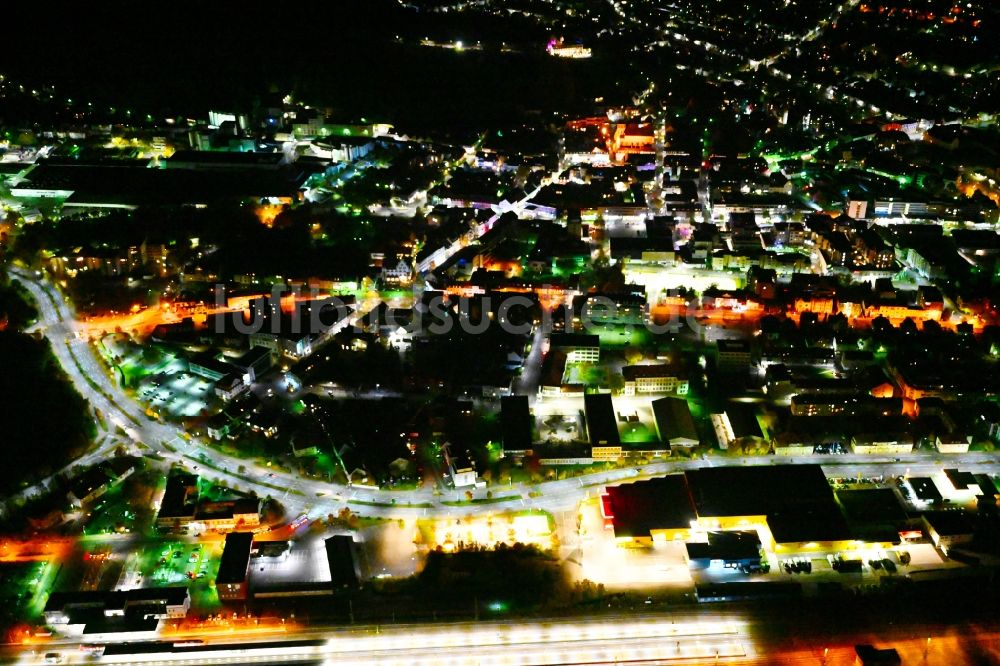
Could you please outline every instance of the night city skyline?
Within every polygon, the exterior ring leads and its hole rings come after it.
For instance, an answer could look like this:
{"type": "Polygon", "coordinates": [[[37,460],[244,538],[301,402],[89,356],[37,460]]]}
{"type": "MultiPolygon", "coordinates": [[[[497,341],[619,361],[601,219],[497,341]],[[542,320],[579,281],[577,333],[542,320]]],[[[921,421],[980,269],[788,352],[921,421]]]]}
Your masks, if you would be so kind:
{"type": "Polygon", "coordinates": [[[71,7],[47,2],[9,7],[0,78],[0,427],[0,664],[375,664],[479,666],[574,664],[1000,665],[1000,224],[1000,6],[981,0],[353,0],[290,6],[271,3],[88,3],[71,7]]]}

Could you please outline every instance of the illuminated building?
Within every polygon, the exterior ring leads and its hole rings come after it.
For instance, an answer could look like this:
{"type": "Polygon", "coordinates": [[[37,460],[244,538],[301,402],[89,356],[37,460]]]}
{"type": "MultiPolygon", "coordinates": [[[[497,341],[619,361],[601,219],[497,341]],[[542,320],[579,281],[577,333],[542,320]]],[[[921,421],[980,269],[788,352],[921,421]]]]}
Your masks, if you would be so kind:
{"type": "Polygon", "coordinates": [[[867,217],[868,202],[861,200],[849,200],[847,205],[846,214],[853,219],[863,219],[867,217]]]}
{"type": "Polygon", "coordinates": [[[251,347],[263,347],[279,355],[283,355],[293,358],[302,358],[311,354],[312,350],[313,336],[307,333],[295,334],[290,332],[274,333],[263,331],[259,331],[249,336],[249,343],[251,347]]]}
{"type": "Polygon", "coordinates": [[[550,336],[549,349],[553,351],[560,351],[566,354],[566,363],[597,363],[600,359],[600,340],[598,335],[563,333],[550,336]]]}
{"type": "Polygon", "coordinates": [[[222,111],[210,110],[208,113],[208,121],[209,125],[217,128],[228,122],[234,123],[237,128],[242,131],[248,130],[250,126],[249,120],[246,115],[222,111]]]}
{"type": "Polygon", "coordinates": [[[216,441],[220,441],[230,433],[231,418],[224,412],[220,412],[210,418],[206,424],[206,432],[210,438],[216,441]]]}
{"type": "Polygon", "coordinates": [[[308,154],[313,157],[332,162],[351,162],[367,156],[375,147],[375,142],[369,139],[353,136],[341,136],[332,135],[321,140],[310,141],[308,149],[308,154]]]}
{"type": "Polygon", "coordinates": [[[244,391],[248,389],[251,382],[248,377],[237,368],[227,362],[221,360],[221,355],[210,350],[198,354],[189,359],[189,368],[192,373],[204,378],[213,384],[213,389],[216,395],[226,401],[232,400],[244,391]]]}
{"type": "MultiPolygon", "coordinates": [[[[702,308],[707,314],[720,313],[724,316],[728,313],[758,313],[762,311],[763,307],[753,296],[749,291],[741,289],[723,290],[715,288],[708,288],[702,294],[702,308]]],[[[748,264],[741,262],[737,269],[741,272],[745,271],[748,264]]]]}
{"type": "Polygon", "coordinates": [[[971,444],[972,436],[956,431],[937,435],[936,434],[934,442],[937,451],[943,453],[967,453],[971,444]]]}
{"type": "Polygon", "coordinates": [[[583,393],[585,388],[582,384],[567,384],[563,382],[567,364],[567,353],[561,350],[552,350],[545,354],[540,370],[539,395],[544,396],[556,396],[566,393],[583,393]]]}
{"type": "Polygon", "coordinates": [[[688,380],[680,376],[679,370],[672,365],[638,365],[626,366],[621,369],[624,380],[624,395],[631,396],[638,394],[659,393],[675,393],[685,396],[688,392],[688,380]]]}
{"type": "Polygon", "coordinates": [[[825,394],[795,394],[791,400],[791,414],[798,416],[833,416],[837,415],[850,416],[872,415],[891,416],[897,416],[903,413],[903,400],[896,398],[876,398],[868,394],[849,394],[835,395],[825,394]]]}
{"type": "Polygon", "coordinates": [[[392,132],[394,126],[386,123],[346,124],[328,123],[321,114],[314,114],[307,118],[296,119],[300,121],[292,124],[292,133],[296,139],[324,139],[333,137],[340,138],[370,138],[386,136],[392,132]]]}
{"type": "Polygon", "coordinates": [[[652,123],[614,122],[605,117],[592,117],[570,121],[567,125],[568,132],[563,134],[563,159],[570,164],[588,164],[592,166],[607,166],[624,164],[630,155],[646,155],[655,153],[656,139],[656,128],[652,123]]]}
{"type": "Polygon", "coordinates": [[[851,441],[851,452],[858,454],[889,454],[910,453],[913,449],[912,437],[906,433],[881,431],[869,433],[861,433],[854,436],[851,441]]]}
{"type": "Polygon", "coordinates": [[[790,457],[809,456],[815,454],[816,442],[810,437],[803,437],[799,436],[795,433],[781,433],[772,444],[775,455],[790,457]]]}
{"type": "Polygon", "coordinates": [[[197,475],[183,473],[173,473],[168,477],[166,486],[156,519],[157,528],[162,531],[182,532],[192,526],[198,526],[202,529],[220,532],[228,532],[238,529],[250,529],[260,524],[260,499],[250,498],[216,501],[202,501],[199,492],[197,475]]]}
{"type": "Polygon", "coordinates": [[[850,549],[853,545],[850,531],[819,465],[780,465],[779,466],[746,468],[724,467],[693,470],[686,473],[699,525],[707,529],[744,530],[756,526],[764,544],[780,553],[824,548],[834,550],[850,549]]]}
{"type": "Polygon", "coordinates": [[[186,587],[165,587],[161,588],[141,588],[124,591],[103,591],[57,592],[50,595],[44,609],[45,623],[59,628],[61,632],[74,634],[155,632],[160,620],[184,618],[189,610],[191,600],[186,587]]]}
{"type": "Polygon", "coordinates": [[[477,487],[479,484],[478,477],[474,462],[467,453],[453,454],[451,443],[445,443],[442,447],[449,478],[454,488],[458,488],[477,487]]]}
{"type": "Polygon", "coordinates": [[[915,504],[934,505],[942,503],[943,497],[933,481],[930,477],[911,477],[906,480],[906,483],[913,492],[915,499],[915,504]]]}
{"type": "Polygon", "coordinates": [[[756,266],[751,266],[747,272],[747,289],[757,297],[765,301],[774,299],[776,295],[777,281],[777,275],[775,269],[767,269],[756,266]]]}
{"type": "Polygon", "coordinates": [[[751,363],[751,355],[750,342],[743,340],[728,340],[724,339],[717,342],[717,366],[719,371],[723,373],[736,373],[745,372],[749,370],[751,363]]]}
{"type": "Polygon", "coordinates": [[[610,239],[611,258],[619,262],[671,267],[677,262],[672,238],[644,238],[616,237],[610,239]]]}
{"type": "Polygon", "coordinates": [[[561,41],[551,40],[545,49],[550,55],[558,57],[574,59],[586,59],[592,57],[592,49],[579,44],[566,44],[561,41]]]}
{"type": "Polygon", "coordinates": [[[413,276],[413,271],[411,266],[401,259],[394,267],[383,266],[382,271],[382,278],[387,284],[394,285],[408,285],[412,282],[413,276]]]}
{"type": "Polygon", "coordinates": [[[877,200],[874,202],[873,211],[875,217],[926,217],[936,213],[939,206],[934,206],[935,211],[932,213],[932,207],[925,201],[898,201],[891,199],[887,200],[877,200]]]}
{"type": "Polygon", "coordinates": [[[636,293],[593,293],[576,297],[573,303],[576,318],[585,326],[590,324],[603,325],[624,325],[641,326],[645,321],[646,296],[644,292],[636,293]]]}
{"type": "Polygon", "coordinates": [[[260,524],[260,500],[255,498],[247,498],[243,499],[229,500],[215,502],[202,502],[196,511],[192,522],[201,526],[207,531],[222,532],[230,532],[234,530],[242,530],[254,528],[260,524]]]}
{"type": "Polygon", "coordinates": [[[827,550],[852,550],[863,544],[854,538],[819,465],[779,465],[771,466],[702,468],[675,475],[608,488],[602,498],[602,510],[607,527],[614,530],[618,545],[648,547],[659,541],[705,539],[696,535],[718,531],[756,531],[763,546],[779,554],[827,550]]]}
{"type": "Polygon", "coordinates": [[[623,123],[613,125],[613,129],[609,143],[609,151],[617,163],[624,163],[629,155],[648,154],[655,152],[655,130],[653,125],[649,123],[623,123]]]}
{"type": "Polygon", "coordinates": [[[853,242],[852,264],[856,267],[869,266],[875,269],[882,270],[892,269],[896,264],[895,252],[874,230],[869,228],[855,235],[853,242]]]}

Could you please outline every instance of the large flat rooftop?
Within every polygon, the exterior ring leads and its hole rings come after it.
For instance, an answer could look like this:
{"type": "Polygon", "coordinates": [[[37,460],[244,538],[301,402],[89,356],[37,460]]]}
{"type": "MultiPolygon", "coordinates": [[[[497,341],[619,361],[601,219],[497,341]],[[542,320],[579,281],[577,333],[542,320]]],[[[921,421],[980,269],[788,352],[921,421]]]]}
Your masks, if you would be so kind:
{"type": "Polygon", "coordinates": [[[685,476],[679,474],[607,488],[606,512],[611,516],[616,537],[649,537],[652,530],[677,529],[689,528],[696,517],[685,476]]]}

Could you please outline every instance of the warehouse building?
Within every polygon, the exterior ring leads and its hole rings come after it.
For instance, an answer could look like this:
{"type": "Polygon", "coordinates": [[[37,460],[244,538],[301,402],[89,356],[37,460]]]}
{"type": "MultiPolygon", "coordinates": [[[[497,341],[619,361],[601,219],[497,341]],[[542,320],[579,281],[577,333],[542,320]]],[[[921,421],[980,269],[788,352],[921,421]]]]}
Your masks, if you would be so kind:
{"type": "Polygon", "coordinates": [[[624,546],[648,546],[654,543],[676,539],[689,540],[697,535],[699,540],[707,533],[723,531],[756,531],[762,546],[779,554],[795,552],[852,550],[862,546],[863,542],[856,540],[819,465],[779,465],[744,467],[713,467],[690,470],[683,474],[608,488],[602,500],[606,525],[614,531],[617,542],[624,546]]]}

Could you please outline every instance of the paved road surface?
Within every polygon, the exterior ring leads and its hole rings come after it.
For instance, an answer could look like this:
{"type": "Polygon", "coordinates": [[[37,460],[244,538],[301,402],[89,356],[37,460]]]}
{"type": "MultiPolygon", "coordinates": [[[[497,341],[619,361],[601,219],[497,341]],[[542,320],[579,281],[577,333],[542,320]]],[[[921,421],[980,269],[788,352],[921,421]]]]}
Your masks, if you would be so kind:
{"type": "MultiPolygon", "coordinates": [[[[219,452],[196,438],[188,437],[178,425],[154,420],[110,379],[90,343],[76,335],[75,317],[61,295],[48,281],[28,271],[12,268],[10,273],[24,284],[36,301],[40,316],[40,328],[51,342],[54,353],[79,392],[112,423],[122,428],[137,448],[159,452],[167,461],[182,463],[207,476],[223,479],[234,487],[279,499],[293,516],[305,513],[316,519],[338,511],[346,504],[364,515],[394,517],[421,517],[433,515],[463,515],[533,508],[555,511],[572,508],[579,500],[606,484],[638,479],[640,472],[629,467],[531,486],[527,484],[499,485],[491,487],[495,501],[484,504],[465,504],[465,491],[424,488],[404,492],[354,487],[301,478],[294,474],[273,471],[240,458],[219,452]],[[246,467],[246,473],[237,473],[241,465],[246,467]]],[[[948,466],[1000,475],[1000,464],[993,453],[975,453],[948,456],[924,452],[897,456],[873,456],[855,455],[778,458],[771,456],[672,460],[645,465],[640,469],[643,477],[679,472],[686,469],[716,465],[771,465],[779,463],[821,463],[831,476],[926,475],[948,466]]],[[[111,439],[81,460],[89,463],[111,454],[111,439]]]]}

